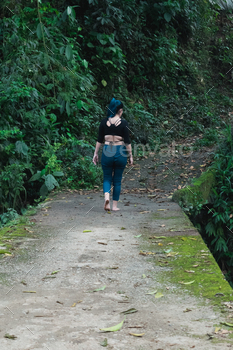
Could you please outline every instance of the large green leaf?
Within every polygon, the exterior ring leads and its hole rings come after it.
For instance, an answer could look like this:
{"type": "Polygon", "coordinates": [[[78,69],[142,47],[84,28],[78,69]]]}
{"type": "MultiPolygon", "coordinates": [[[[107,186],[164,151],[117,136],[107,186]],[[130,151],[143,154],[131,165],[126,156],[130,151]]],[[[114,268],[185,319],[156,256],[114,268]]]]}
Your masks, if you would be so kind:
{"type": "Polygon", "coordinates": [[[42,26],[43,26],[40,22],[37,26],[37,28],[36,32],[39,39],[43,38],[42,37],[42,26]]]}
{"type": "Polygon", "coordinates": [[[71,15],[72,11],[72,9],[69,5],[67,8],[67,14],[70,15],[71,15]]]}
{"type": "Polygon", "coordinates": [[[80,99],[77,103],[77,106],[80,110],[83,106],[83,103],[80,99]]]}
{"type": "Polygon", "coordinates": [[[48,189],[46,185],[44,184],[43,184],[40,189],[40,194],[44,199],[46,197],[48,193],[48,189]]]}
{"type": "Polygon", "coordinates": [[[69,117],[71,111],[70,108],[70,104],[67,100],[66,105],[66,111],[69,117]]]}
{"type": "Polygon", "coordinates": [[[167,22],[171,22],[170,21],[172,17],[171,14],[167,13],[166,14],[165,12],[164,17],[167,22]]]}
{"type": "Polygon", "coordinates": [[[32,176],[29,180],[30,181],[35,181],[40,179],[41,177],[41,171],[37,171],[37,173],[32,176]]]}
{"type": "Polygon", "coordinates": [[[51,174],[47,174],[49,175],[45,176],[45,184],[48,190],[51,191],[53,189],[54,189],[55,186],[59,187],[59,185],[57,181],[53,175],[51,174]]]}
{"type": "Polygon", "coordinates": [[[22,141],[18,141],[15,143],[16,149],[17,152],[26,156],[28,155],[28,151],[29,149],[27,145],[22,141]]]}
{"type": "Polygon", "coordinates": [[[73,53],[71,45],[67,45],[66,47],[65,54],[67,59],[70,60],[73,58],[73,53]]]}
{"type": "Polygon", "coordinates": [[[102,80],[101,82],[104,87],[106,87],[107,83],[105,80],[102,80]]]}

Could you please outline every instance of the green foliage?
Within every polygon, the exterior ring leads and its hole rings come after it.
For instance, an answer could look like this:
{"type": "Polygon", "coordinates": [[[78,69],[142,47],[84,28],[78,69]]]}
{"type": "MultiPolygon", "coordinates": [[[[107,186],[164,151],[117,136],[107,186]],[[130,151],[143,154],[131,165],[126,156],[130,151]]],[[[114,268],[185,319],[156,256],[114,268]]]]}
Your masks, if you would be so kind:
{"type": "Polygon", "coordinates": [[[233,139],[231,129],[229,126],[226,130],[225,138],[215,154],[215,159],[213,165],[213,169],[215,170],[216,184],[213,189],[210,202],[202,204],[200,203],[193,207],[186,207],[185,210],[199,229],[205,241],[208,245],[212,253],[219,264],[221,269],[227,272],[226,276],[231,285],[233,286],[233,217],[232,213],[233,207],[233,139]]]}
{"type": "Polygon", "coordinates": [[[228,85],[226,72],[231,64],[233,38],[229,19],[223,29],[219,24],[220,15],[217,7],[204,0],[190,1],[186,0],[148,1],[127,0],[123,7],[120,0],[83,0],[63,2],[5,0],[1,5],[2,13],[0,17],[0,66],[1,79],[0,86],[0,175],[1,182],[0,214],[10,208],[20,208],[58,186],[69,186],[73,188],[90,188],[102,181],[101,169],[92,164],[93,149],[100,121],[106,113],[106,105],[113,96],[124,101],[124,116],[129,121],[132,142],[154,145],[155,141],[159,143],[196,134],[204,133],[203,146],[216,141],[215,127],[223,127],[222,115],[226,116],[232,110],[232,99],[223,86],[218,90],[216,77],[228,85]]]}
{"type": "Polygon", "coordinates": [[[5,214],[0,215],[0,227],[3,227],[4,226],[13,220],[15,220],[19,218],[19,216],[16,210],[12,209],[13,208],[9,208],[8,207],[7,212],[3,213],[5,214]]]}

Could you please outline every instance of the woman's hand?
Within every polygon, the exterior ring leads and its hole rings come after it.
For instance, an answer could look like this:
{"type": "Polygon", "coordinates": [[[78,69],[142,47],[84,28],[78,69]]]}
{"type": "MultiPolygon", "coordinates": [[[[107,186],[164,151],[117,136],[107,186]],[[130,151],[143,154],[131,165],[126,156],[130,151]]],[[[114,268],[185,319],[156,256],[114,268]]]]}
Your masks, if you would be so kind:
{"type": "Polygon", "coordinates": [[[132,165],[133,165],[133,158],[132,154],[130,154],[129,159],[129,164],[132,165]]]}
{"type": "Polygon", "coordinates": [[[93,163],[96,165],[97,164],[99,159],[98,158],[98,153],[94,153],[93,159],[93,163]]]}

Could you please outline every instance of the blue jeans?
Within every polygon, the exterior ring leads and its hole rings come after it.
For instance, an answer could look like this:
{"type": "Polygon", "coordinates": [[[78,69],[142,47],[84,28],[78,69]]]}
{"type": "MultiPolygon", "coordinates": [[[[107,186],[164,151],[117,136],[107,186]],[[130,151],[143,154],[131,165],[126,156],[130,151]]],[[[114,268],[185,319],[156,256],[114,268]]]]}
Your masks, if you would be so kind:
{"type": "Polygon", "coordinates": [[[111,185],[113,182],[113,200],[118,201],[120,196],[122,175],[124,170],[127,163],[127,151],[125,145],[104,145],[102,154],[101,163],[104,175],[103,190],[104,193],[108,192],[109,194],[111,191],[111,185]]]}

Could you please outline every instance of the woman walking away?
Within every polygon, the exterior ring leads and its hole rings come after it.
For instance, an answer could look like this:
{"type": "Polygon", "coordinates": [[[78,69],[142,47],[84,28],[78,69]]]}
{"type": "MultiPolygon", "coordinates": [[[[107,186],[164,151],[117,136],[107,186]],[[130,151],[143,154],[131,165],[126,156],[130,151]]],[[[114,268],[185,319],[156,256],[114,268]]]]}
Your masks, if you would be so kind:
{"type": "Polygon", "coordinates": [[[121,119],[123,112],[123,106],[122,102],[113,98],[110,103],[108,108],[107,117],[101,121],[99,128],[99,133],[94,155],[93,162],[96,165],[98,161],[98,152],[101,145],[105,140],[102,156],[101,163],[104,175],[103,190],[105,197],[104,210],[111,210],[110,205],[110,195],[112,183],[113,183],[113,201],[112,210],[115,211],[120,210],[117,206],[121,190],[121,181],[123,172],[127,163],[127,153],[128,151],[130,165],[133,165],[133,160],[130,140],[129,137],[129,130],[127,121],[121,119]]]}

